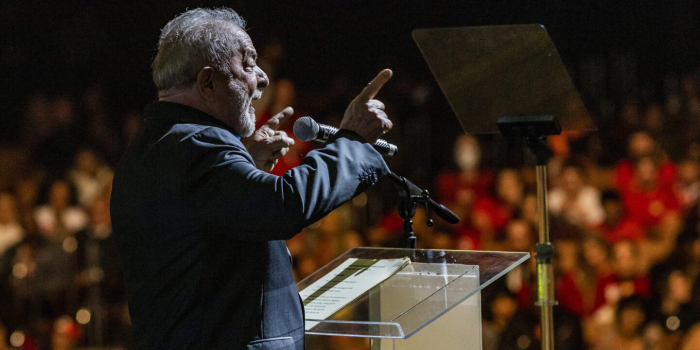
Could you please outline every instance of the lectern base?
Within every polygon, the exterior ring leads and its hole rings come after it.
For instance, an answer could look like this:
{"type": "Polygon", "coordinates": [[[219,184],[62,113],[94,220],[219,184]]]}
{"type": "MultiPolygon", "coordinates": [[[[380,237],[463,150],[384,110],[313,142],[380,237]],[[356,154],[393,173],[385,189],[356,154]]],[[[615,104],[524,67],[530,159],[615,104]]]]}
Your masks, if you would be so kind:
{"type": "Polygon", "coordinates": [[[482,350],[481,311],[481,300],[479,292],[466,300],[448,312],[438,319],[407,339],[371,339],[371,350],[423,350],[427,349],[456,350],[482,350]]]}

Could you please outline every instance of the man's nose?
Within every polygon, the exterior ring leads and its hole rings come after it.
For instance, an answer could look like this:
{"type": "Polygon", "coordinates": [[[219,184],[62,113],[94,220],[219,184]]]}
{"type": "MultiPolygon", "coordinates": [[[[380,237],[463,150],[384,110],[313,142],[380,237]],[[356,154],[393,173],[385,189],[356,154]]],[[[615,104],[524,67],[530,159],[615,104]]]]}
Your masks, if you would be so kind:
{"type": "Polygon", "coordinates": [[[257,79],[258,83],[257,88],[260,89],[267,87],[269,84],[269,79],[265,72],[259,67],[256,67],[257,71],[257,79]]]}

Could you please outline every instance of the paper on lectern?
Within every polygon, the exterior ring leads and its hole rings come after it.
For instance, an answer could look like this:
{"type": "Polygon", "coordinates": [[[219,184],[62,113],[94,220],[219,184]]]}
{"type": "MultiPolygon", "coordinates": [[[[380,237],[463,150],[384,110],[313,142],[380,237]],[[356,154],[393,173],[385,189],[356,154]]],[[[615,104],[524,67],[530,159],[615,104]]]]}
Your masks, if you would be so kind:
{"type": "MultiPolygon", "coordinates": [[[[387,279],[404,267],[410,264],[410,258],[394,259],[364,259],[350,258],[329,273],[300,292],[300,295],[305,307],[305,315],[306,319],[324,320],[378,284],[387,279]]],[[[319,323],[308,320],[305,324],[305,330],[309,330],[319,323]]]]}

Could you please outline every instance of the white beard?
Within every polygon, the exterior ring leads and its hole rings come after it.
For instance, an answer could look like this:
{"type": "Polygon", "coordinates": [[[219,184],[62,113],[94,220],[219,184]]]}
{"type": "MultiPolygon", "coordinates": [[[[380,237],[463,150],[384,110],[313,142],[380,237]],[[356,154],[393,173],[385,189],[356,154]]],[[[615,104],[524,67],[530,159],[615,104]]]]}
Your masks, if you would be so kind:
{"type": "Polygon", "coordinates": [[[245,111],[244,111],[240,119],[240,123],[238,127],[239,136],[243,137],[243,138],[251,136],[255,130],[256,117],[254,113],[250,113],[249,108],[245,111]]]}
{"type": "Polygon", "coordinates": [[[250,112],[250,108],[252,101],[245,93],[236,87],[232,80],[228,87],[236,98],[231,100],[231,104],[229,110],[233,113],[235,110],[239,116],[237,125],[235,125],[235,131],[243,138],[251,136],[255,130],[256,117],[255,114],[250,112]]]}

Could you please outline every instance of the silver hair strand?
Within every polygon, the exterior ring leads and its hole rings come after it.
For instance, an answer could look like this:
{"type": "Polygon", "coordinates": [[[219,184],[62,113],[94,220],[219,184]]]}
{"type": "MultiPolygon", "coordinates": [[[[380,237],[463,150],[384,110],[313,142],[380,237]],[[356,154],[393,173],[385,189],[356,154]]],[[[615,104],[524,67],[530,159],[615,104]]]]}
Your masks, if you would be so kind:
{"type": "Polygon", "coordinates": [[[153,79],[156,86],[159,91],[177,87],[189,86],[195,82],[198,73],[201,68],[208,65],[223,73],[227,73],[231,70],[229,60],[239,48],[239,42],[230,24],[245,30],[246,23],[240,15],[233,10],[226,8],[206,9],[198,8],[184,12],[166,24],[161,31],[158,46],[158,52],[152,64],[153,79]]]}

